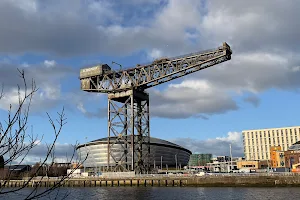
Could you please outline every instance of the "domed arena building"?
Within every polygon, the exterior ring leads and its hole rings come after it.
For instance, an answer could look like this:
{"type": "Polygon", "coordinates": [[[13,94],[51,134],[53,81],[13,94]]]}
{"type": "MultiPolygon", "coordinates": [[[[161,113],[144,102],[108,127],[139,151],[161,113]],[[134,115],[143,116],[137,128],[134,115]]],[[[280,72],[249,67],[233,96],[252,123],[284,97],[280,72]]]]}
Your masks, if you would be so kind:
{"type": "MultiPolygon", "coordinates": [[[[177,168],[182,168],[188,165],[189,159],[192,152],[189,150],[178,145],[165,140],[160,139],[156,138],[150,137],[150,163],[151,167],[159,168],[163,167],[163,169],[170,168],[175,168],[177,163],[177,168]]],[[[106,137],[83,144],[77,146],[77,152],[81,157],[85,157],[88,151],[88,159],[83,163],[84,167],[89,168],[97,168],[101,169],[103,167],[107,167],[107,158],[107,154],[108,138],[106,137]]],[[[117,152],[113,155],[120,154],[116,157],[120,157],[123,155],[124,149],[120,144],[115,144],[112,146],[114,152],[117,152]]],[[[131,157],[130,154],[127,158],[127,165],[131,167],[131,157]]],[[[113,144],[117,137],[110,137],[110,143],[113,144]]],[[[110,165],[114,167],[115,163],[114,160],[110,157],[110,165]]]]}
{"type": "Polygon", "coordinates": [[[299,141],[295,143],[288,148],[288,150],[295,150],[300,151],[300,141],[299,141]]]}

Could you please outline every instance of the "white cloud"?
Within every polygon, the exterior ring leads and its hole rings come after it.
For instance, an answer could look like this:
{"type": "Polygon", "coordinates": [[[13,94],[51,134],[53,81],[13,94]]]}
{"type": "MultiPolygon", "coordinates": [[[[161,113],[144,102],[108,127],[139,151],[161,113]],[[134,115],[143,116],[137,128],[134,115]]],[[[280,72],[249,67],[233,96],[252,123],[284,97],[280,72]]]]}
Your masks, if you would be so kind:
{"type": "Polygon", "coordinates": [[[19,90],[16,88],[12,88],[9,92],[5,93],[3,97],[0,101],[0,108],[4,110],[8,110],[10,106],[10,104],[14,106],[19,105],[19,103],[21,99],[19,98],[20,96],[23,97],[25,93],[24,90],[17,91],[19,90]]]}
{"type": "Polygon", "coordinates": [[[162,57],[162,51],[158,49],[152,49],[148,54],[149,60],[152,60],[162,57]]]}
{"type": "Polygon", "coordinates": [[[221,137],[211,138],[204,140],[200,140],[189,138],[177,138],[171,141],[188,149],[194,153],[210,153],[216,156],[226,155],[230,155],[230,149],[229,145],[231,144],[232,148],[232,155],[235,156],[243,156],[243,150],[242,137],[241,133],[237,132],[228,132],[226,136],[221,137]]]}
{"type": "Polygon", "coordinates": [[[38,8],[37,7],[37,1],[35,0],[4,0],[4,2],[6,1],[12,3],[17,6],[21,9],[28,13],[36,12],[38,8]]]}
{"type": "Polygon", "coordinates": [[[153,96],[150,96],[152,105],[151,108],[151,114],[158,117],[179,118],[185,118],[195,116],[203,115],[207,115],[218,114],[226,112],[230,110],[235,110],[238,108],[236,104],[226,92],[220,89],[209,82],[204,80],[186,80],[179,84],[170,84],[166,89],[162,91],[156,90],[152,90],[150,94],[153,96]]]}
{"type": "MultiPolygon", "coordinates": [[[[39,142],[35,147],[31,149],[24,159],[21,164],[34,164],[37,162],[43,161],[44,160],[48,150],[48,146],[44,143],[40,141],[39,142]]],[[[74,150],[74,146],[70,144],[62,144],[56,143],[55,146],[53,153],[54,151],[54,158],[55,162],[64,162],[69,161],[72,157],[74,150]]],[[[77,153],[75,150],[75,154],[73,160],[74,161],[76,161],[77,157],[77,153]]],[[[47,162],[48,162],[53,159],[52,155],[50,155],[47,162]]],[[[16,163],[20,162],[22,155],[19,159],[13,161],[16,163]]]]}
{"type": "Polygon", "coordinates": [[[96,112],[94,107],[93,111],[90,111],[85,108],[83,102],[79,101],[76,106],[79,111],[85,116],[89,118],[94,118],[96,117],[100,118],[107,117],[107,108],[100,108],[96,109],[96,112]]]}
{"type": "Polygon", "coordinates": [[[88,113],[87,112],[85,108],[84,107],[83,103],[81,102],[80,101],[77,105],[77,109],[84,114],[88,113]]]}
{"type": "Polygon", "coordinates": [[[19,97],[17,85],[21,86],[20,87],[20,96],[23,100],[25,92],[25,90],[23,81],[20,77],[17,68],[24,69],[27,86],[27,94],[31,92],[32,86],[32,79],[36,82],[36,86],[38,90],[33,96],[31,107],[31,111],[36,112],[45,112],[61,103],[65,100],[69,100],[68,98],[69,94],[62,95],[60,79],[68,75],[73,75],[73,70],[67,68],[62,66],[57,65],[53,59],[52,61],[46,60],[45,62],[37,65],[31,64],[32,65],[27,64],[16,65],[12,63],[6,63],[0,64],[1,74],[1,80],[4,86],[4,97],[0,101],[0,109],[8,110],[11,103],[13,109],[16,109],[19,104],[19,97]]]}
{"type": "MultiPolygon", "coordinates": [[[[177,118],[194,116],[204,118],[208,115],[227,112],[239,108],[232,98],[231,94],[243,95],[249,92],[254,94],[250,97],[244,97],[244,101],[258,106],[258,94],[272,88],[296,91],[299,87],[299,60],[297,56],[300,50],[300,44],[298,38],[300,31],[297,20],[299,13],[300,3],[295,1],[253,1],[243,2],[235,0],[229,4],[222,0],[200,1],[187,0],[151,1],[140,1],[132,0],[124,2],[110,1],[85,1],[83,4],[80,0],[52,1],[43,2],[14,0],[0,2],[0,23],[3,24],[0,37],[0,52],[17,54],[27,52],[47,53],[53,55],[68,56],[102,53],[102,54],[127,55],[140,51],[146,52],[149,59],[166,56],[173,56],[203,49],[218,47],[224,40],[231,45],[233,51],[232,60],[186,77],[182,83],[172,84],[163,91],[153,89],[151,98],[152,110],[155,116],[177,118]],[[20,5],[26,9],[21,10],[20,5]]],[[[45,88],[44,95],[48,94],[47,98],[58,99],[59,87],[45,88]]],[[[54,60],[45,60],[44,65],[53,67],[57,65],[54,60]]]]}
{"type": "Polygon", "coordinates": [[[47,98],[45,99],[58,100],[61,96],[61,94],[60,85],[48,84],[44,84],[43,83],[42,88],[39,92],[39,96],[43,99],[47,98]]]}
{"type": "Polygon", "coordinates": [[[216,140],[218,140],[228,142],[237,143],[237,144],[241,143],[241,133],[239,132],[228,132],[228,133],[226,137],[217,137],[216,140]]]}
{"type": "Polygon", "coordinates": [[[51,67],[55,66],[56,64],[57,63],[53,60],[45,60],[44,63],[45,66],[50,68],[51,67]]]}

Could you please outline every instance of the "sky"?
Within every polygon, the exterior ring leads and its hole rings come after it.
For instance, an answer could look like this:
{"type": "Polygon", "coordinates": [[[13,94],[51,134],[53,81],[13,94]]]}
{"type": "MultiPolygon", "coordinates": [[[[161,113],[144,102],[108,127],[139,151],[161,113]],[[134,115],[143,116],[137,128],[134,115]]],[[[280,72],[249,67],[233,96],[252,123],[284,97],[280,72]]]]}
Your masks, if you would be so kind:
{"type": "Polygon", "coordinates": [[[231,60],[226,62],[150,89],[150,124],[151,136],[172,141],[189,149],[195,153],[211,153],[215,155],[229,155],[229,144],[232,144],[233,156],[243,156],[243,147],[241,137],[241,130],[299,125],[298,117],[300,108],[299,103],[300,70],[299,63],[300,40],[298,39],[300,32],[299,15],[300,2],[295,0],[286,1],[276,0],[257,0],[247,1],[233,0],[229,2],[221,0],[129,0],[125,1],[111,0],[0,0],[0,80],[4,87],[5,96],[0,102],[0,118],[2,123],[6,118],[10,103],[14,107],[18,104],[17,85],[22,83],[16,68],[24,69],[29,82],[34,79],[39,90],[34,97],[31,108],[28,130],[43,137],[42,141],[26,158],[28,162],[44,155],[45,143],[51,143],[54,136],[52,128],[47,118],[46,111],[55,119],[58,112],[65,108],[67,122],[58,139],[56,154],[60,157],[70,151],[70,144],[82,143],[107,136],[107,94],[90,94],[80,90],[79,69],[97,63],[106,63],[114,69],[119,69],[118,65],[112,65],[112,61],[119,63],[124,67],[132,67],[139,63],[145,63],[164,56],[173,56],[220,47],[224,41],[229,44],[233,52],[231,60]]]}

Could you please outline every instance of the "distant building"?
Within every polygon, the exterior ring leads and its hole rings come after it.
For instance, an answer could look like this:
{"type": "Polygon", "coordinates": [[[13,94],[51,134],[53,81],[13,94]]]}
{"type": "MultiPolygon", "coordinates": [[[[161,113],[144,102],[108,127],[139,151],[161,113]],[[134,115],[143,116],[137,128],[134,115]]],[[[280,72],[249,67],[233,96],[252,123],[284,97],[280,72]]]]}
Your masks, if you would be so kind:
{"type": "Polygon", "coordinates": [[[68,167],[72,166],[72,163],[68,162],[57,162],[53,163],[53,166],[58,167],[68,167]]]}
{"type": "Polygon", "coordinates": [[[243,169],[247,168],[253,170],[262,169],[266,169],[270,166],[269,165],[267,160],[262,161],[256,160],[241,160],[237,161],[237,168],[239,169],[243,169]]]}
{"type": "Polygon", "coordinates": [[[212,155],[213,154],[192,154],[191,156],[190,154],[189,166],[205,166],[208,164],[206,163],[211,163],[212,155]]]}
{"type": "Polygon", "coordinates": [[[282,151],[287,151],[289,147],[300,139],[300,126],[296,126],[294,127],[290,127],[274,128],[254,130],[248,130],[242,131],[243,138],[244,152],[246,160],[270,160],[270,146],[281,146],[282,151]]]}
{"type": "Polygon", "coordinates": [[[70,167],[72,169],[76,169],[74,168],[81,169],[83,168],[83,165],[80,163],[75,163],[75,162],[71,164],[70,167]]]}
{"type": "Polygon", "coordinates": [[[11,166],[6,166],[4,167],[8,169],[8,171],[13,172],[21,173],[22,172],[28,172],[32,169],[30,165],[9,165],[11,166]]]}
{"type": "Polygon", "coordinates": [[[270,148],[270,163],[272,168],[281,168],[285,167],[285,152],[281,150],[281,146],[273,146],[271,147],[270,148]]]}
{"type": "Polygon", "coordinates": [[[293,165],[300,163],[300,141],[297,142],[291,146],[289,147],[288,151],[286,151],[284,152],[285,160],[285,166],[289,168],[293,168],[293,165]]]}
{"type": "Polygon", "coordinates": [[[210,171],[212,172],[227,173],[236,170],[238,170],[237,163],[237,161],[241,158],[232,158],[232,163],[229,156],[219,156],[217,157],[212,159],[212,163],[207,163],[207,165],[210,171]]]}
{"type": "MultiPolygon", "coordinates": [[[[187,165],[191,154],[191,151],[183,147],[165,140],[160,139],[152,137],[150,139],[150,163],[151,167],[156,168],[161,168],[166,169],[175,168],[177,163],[177,167],[183,167],[187,165]]],[[[108,145],[108,138],[102,138],[83,144],[79,145],[76,149],[78,154],[81,158],[85,158],[88,152],[88,156],[86,160],[83,164],[84,167],[92,169],[103,169],[107,167],[108,163],[108,155],[107,151],[108,145]]],[[[114,144],[112,148],[114,149],[114,157],[118,158],[122,157],[124,152],[124,147],[123,142],[118,141],[116,137],[110,137],[110,143],[114,144]]],[[[126,164],[130,170],[131,166],[131,154],[129,154],[126,164]]],[[[116,165],[115,161],[111,157],[110,163],[110,167],[116,165]]],[[[131,140],[128,138],[129,144],[131,144],[131,140]]],[[[137,153],[134,158],[137,159],[137,153]]]]}
{"type": "Polygon", "coordinates": [[[231,161],[231,158],[228,156],[217,156],[216,159],[218,162],[226,162],[231,161]]]}

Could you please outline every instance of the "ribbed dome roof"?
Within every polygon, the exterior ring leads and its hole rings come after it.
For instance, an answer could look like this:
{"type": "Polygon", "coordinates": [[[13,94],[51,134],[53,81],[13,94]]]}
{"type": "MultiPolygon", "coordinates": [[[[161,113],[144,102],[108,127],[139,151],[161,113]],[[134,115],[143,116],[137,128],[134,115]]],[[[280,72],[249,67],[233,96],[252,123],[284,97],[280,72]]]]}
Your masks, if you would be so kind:
{"type": "Polygon", "coordinates": [[[287,149],[289,150],[300,150],[300,141],[298,141],[292,145],[287,149]]]}
{"type": "MultiPolygon", "coordinates": [[[[191,153],[191,151],[181,146],[168,141],[164,140],[158,138],[150,137],[150,144],[152,144],[170,146],[177,148],[183,149],[191,153]]],[[[85,145],[93,145],[101,143],[106,143],[108,139],[108,137],[104,137],[106,138],[102,138],[88,142],[85,144],[78,145],[77,148],[83,147],[85,145]]],[[[110,137],[111,142],[112,142],[118,137],[110,137]]],[[[130,144],[130,136],[128,136],[128,141],[130,144]]]]}

